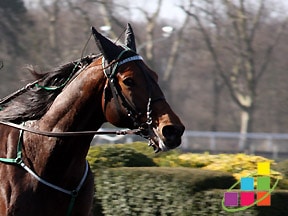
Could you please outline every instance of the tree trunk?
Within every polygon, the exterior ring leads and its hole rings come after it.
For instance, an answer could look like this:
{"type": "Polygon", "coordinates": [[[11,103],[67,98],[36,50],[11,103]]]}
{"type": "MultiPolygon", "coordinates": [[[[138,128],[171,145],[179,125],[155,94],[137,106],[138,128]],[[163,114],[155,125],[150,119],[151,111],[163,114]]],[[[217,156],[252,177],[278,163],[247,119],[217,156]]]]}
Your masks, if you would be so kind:
{"type": "Polygon", "coordinates": [[[239,141],[239,146],[241,150],[243,150],[244,153],[249,153],[250,149],[249,148],[249,140],[247,137],[247,133],[252,131],[253,115],[253,108],[249,108],[248,110],[241,110],[241,122],[240,131],[241,135],[239,141]]]}

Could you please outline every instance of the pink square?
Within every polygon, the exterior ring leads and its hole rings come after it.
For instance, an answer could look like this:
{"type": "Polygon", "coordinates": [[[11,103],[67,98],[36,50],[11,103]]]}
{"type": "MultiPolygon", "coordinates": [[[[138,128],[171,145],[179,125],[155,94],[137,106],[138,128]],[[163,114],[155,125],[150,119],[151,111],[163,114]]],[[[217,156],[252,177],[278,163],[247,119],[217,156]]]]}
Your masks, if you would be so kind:
{"type": "Polygon", "coordinates": [[[240,192],[240,205],[242,206],[246,206],[253,205],[253,204],[255,200],[255,193],[253,192],[240,192]]]}

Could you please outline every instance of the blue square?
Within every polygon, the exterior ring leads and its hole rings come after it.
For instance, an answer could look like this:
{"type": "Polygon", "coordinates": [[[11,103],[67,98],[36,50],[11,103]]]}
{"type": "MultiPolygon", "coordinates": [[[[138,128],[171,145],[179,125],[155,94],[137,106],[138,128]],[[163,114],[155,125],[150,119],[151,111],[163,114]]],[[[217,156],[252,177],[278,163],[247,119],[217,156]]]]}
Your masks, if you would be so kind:
{"type": "Polygon", "coordinates": [[[250,177],[243,177],[245,178],[241,178],[240,187],[241,190],[248,191],[253,191],[254,189],[254,178],[250,177]]]}

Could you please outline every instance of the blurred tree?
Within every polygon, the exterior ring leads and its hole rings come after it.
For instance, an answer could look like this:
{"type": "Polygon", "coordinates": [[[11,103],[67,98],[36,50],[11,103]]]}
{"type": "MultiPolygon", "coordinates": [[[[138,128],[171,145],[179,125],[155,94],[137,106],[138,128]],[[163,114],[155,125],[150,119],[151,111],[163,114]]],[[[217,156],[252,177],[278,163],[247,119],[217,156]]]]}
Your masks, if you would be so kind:
{"type": "Polygon", "coordinates": [[[162,0],[158,0],[157,2],[156,9],[152,12],[148,13],[148,11],[143,8],[138,8],[138,10],[139,10],[143,13],[146,20],[146,26],[145,30],[146,36],[145,41],[146,39],[144,50],[145,48],[145,55],[147,62],[151,67],[155,67],[155,63],[154,48],[154,33],[155,29],[157,26],[157,21],[159,18],[160,11],[162,3],[162,0]]]}
{"type": "Polygon", "coordinates": [[[29,53],[26,49],[26,44],[24,41],[25,36],[29,27],[33,23],[30,19],[24,4],[22,0],[0,0],[0,45],[1,49],[0,56],[0,60],[3,64],[2,65],[0,84],[0,97],[10,92],[10,88],[18,84],[12,83],[12,80],[16,80],[19,74],[17,68],[16,70],[16,65],[20,63],[22,60],[21,56],[29,57],[29,53]],[[8,83],[11,82],[11,85],[3,85],[3,83],[8,83]]]}
{"type": "Polygon", "coordinates": [[[0,34],[1,52],[6,51],[8,52],[6,53],[13,54],[19,52],[24,52],[23,46],[22,45],[19,40],[19,32],[23,32],[24,28],[22,24],[23,22],[23,17],[25,17],[27,11],[22,0],[1,0],[0,3],[0,34]]]}
{"type": "Polygon", "coordinates": [[[48,21],[49,21],[48,28],[48,39],[51,51],[57,55],[54,56],[58,56],[56,57],[61,58],[61,54],[59,44],[59,35],[57,34],[58,30],[57,26],[59,17],[61,10],[60,12],[61,4],[60,6],[61,2],[60,0],[56,0],[50,1],[48,2],[44,0],[40,0],[40,3],[41,7],[45,13],[46,16],[48,21]]]}
{"type": "MultiPolygon", "coordinates": [[[[193,17],[213,59],[217,73],[221,77],[228,89],[233,100],[241,110],[241,133],[245,134],[253,131],[253,117],[255,110],[257,87],[270,62],[273,51],[276,46],[286,27],[287,19],[285,18],[274,33],[269,42],[264,44],[259,44],[260,39],[262,32],[262,25],[266,23],[268,14],[265,6],[268,3],[264,0],[254,2],[243,0],[222,0],[218,1],[206,0],[200,3],[193,0],[190,0],[188,6],[182,6],[186,13],[193,17]]],[[[243,141],[243,145],[245,142],[245,137],[243,141]]]]}

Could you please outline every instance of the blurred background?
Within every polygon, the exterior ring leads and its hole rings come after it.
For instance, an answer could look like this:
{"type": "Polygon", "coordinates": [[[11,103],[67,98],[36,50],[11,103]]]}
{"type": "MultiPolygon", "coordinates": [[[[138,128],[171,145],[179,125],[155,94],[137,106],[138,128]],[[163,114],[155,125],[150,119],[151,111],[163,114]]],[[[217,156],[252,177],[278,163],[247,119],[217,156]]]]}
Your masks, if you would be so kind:
{"type": "Polygon", "coordinates": [[[93,40],[90,40],[86,49],[84,47],[90,36],[90,27],[94,26],[101,32],[113,40],[123,42],[123,35],[127,22],[131,23],[134,29],[138,46],[138,51],[153,70],[158,73],[160,85],[164,91],[168,101],[181,118],[186,126],[187,130],[200,131],[253,132],[287,133],[288,123],[288,60],[288,27],[287,2],[277,0],[259,0],[255,1],[241,0],[185,0],[181,1],[165,0],[143,1],[109,0],[0,0],[0,67],[0,97],[3,97],[28,83],[32,79],[28,72],[24,69],[27,64],[37,66],[40,71],[44,71],[79,58],[83,55],[94,53],[99,53],[93,40]]]}

